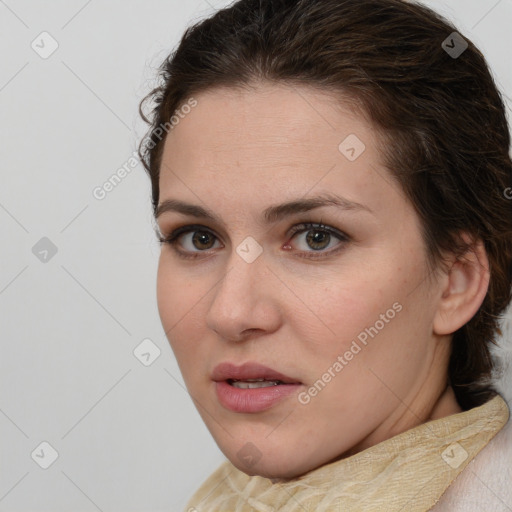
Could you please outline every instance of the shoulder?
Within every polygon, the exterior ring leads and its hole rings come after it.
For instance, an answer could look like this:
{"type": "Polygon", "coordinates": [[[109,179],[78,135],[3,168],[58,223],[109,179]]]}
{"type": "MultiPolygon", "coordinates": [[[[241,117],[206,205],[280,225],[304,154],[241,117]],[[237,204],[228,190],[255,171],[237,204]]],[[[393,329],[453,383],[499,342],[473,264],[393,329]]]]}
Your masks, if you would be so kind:
{"type": "Polygon", "coordinates": [[[475,458],[468,465],[446,491],[437,504],[431,511],[438,512],[510,512],[512,507],[512,423],[510,419],[503,428],[475,458]]]}
{"type": "MultiPolygon", "coordinates": [[[[505,426],[469,464],[449,487],[431,512],[512,512],[512,415],[505,426]]],[[[507,402],[512,414],[512,316],[510,308],[502,323],[502,335],[498,342],[499,346],[492,349],[496,366],[494,385],[496,389],[507,402]]]]}

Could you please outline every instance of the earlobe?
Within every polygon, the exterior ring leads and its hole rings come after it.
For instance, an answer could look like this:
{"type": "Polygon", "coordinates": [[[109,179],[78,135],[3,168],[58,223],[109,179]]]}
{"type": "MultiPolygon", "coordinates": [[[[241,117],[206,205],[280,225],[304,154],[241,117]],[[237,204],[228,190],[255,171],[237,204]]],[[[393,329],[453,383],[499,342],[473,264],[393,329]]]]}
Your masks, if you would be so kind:
{"type": "MultiPolygon", "coordinates": [[[[449,271],[442,280],[443,289],[433,323],[434,334],[445,335],[453,333],[468,322],[476,313],[480,307],[487,293],[490,278],[488,258],[482,241],[478,240],[472,244],[469,250],[462,256],[453,262],[449,271]]],[[[467,236],[462,237],[467,240],[467,236]]]]}

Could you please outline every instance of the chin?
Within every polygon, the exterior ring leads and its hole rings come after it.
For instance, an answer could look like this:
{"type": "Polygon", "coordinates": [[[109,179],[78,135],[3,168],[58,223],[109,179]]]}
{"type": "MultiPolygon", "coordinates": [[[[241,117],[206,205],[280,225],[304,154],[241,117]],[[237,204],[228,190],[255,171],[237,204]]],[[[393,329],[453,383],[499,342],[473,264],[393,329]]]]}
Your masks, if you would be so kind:
{"type": "Polygon", "coordinates": [[[252,467],[247,467],[237,461],[231,460],[232,463],[241,471],[250,476],[258,476],[273,480],[289,480],[299,476],[307,472],[306,470],[297,474],[297,467],[287,465],[283,468],[281,465],[265,464],[257,464],[252,467]]]}
{"type": "Polygon", "coordinates": [[[238,458],[238,453],[226,455],[236,468],[250,476],[258,476],[274,480],[289,480],[300,476],[312,470],[321,465],[320,461],[317,465],[312,465],[310,457],[303,460],[296,460],[283,453],[276,453],[276,451],[270,450],[273,453],[271,458],[263,453],[260,460],[253,464],[246,464],[238,458]]]}

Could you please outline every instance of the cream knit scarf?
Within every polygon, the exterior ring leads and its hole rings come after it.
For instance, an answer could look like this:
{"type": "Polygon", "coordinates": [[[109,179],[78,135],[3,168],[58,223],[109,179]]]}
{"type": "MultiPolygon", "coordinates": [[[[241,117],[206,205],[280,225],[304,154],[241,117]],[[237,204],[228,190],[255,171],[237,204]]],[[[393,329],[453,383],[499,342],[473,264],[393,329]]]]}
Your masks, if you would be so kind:
{"type": "Polygon", "coordinates": [[[507,403],[498,395],[483,405],[460,413],[422,424],[347,458],[320,467],[294,479],[274,484],[269,479],[258,476],[250,476],[239,470],[227,460],[201,485],[184,509],[188,512],[329,512],[333,511],[356,512],[425,512],[431,509],[451,483],[507,422],[509,415],[507,403]]]}

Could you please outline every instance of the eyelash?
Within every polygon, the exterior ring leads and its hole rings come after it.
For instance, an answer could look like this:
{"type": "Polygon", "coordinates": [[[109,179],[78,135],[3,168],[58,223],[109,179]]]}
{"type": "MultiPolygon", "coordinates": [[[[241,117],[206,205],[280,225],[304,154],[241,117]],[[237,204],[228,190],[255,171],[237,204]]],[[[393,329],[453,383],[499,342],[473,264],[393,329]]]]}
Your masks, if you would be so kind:
{"type": "MultiPolygon", "coordinates": [[[[298,234],[314,230],[326,232],[336,237],[341,243],[333,249],[327,251],[315,253],[315,252],[303,251],[303,254],[308,254],[308,256],[303,255],[302,257],[310,259],[317,259],[324,258],[326,254],[331,255],[336,253],[343,249],[344,245],[350,241],[350,237],[344,233],[321,223],[302,223],[292,227],[291,232],[289,236],[292,237],[298,234]]],[[[176,229],[168,237],[163,237],[157,234],[157,239],[160,244],[169,244],[180,258],[185,259],[194,259],[201,257],[201,253],[205,253],[209,251],[200,251],[189,253],[183,252],[177,248],[178,240],[181,235],[198,231],[207,233],[218,239],[214,233],[209,229],[200,225],[187,225],[176,229]]]]}

